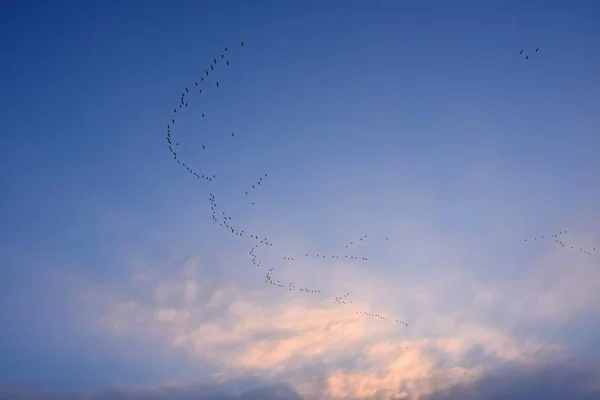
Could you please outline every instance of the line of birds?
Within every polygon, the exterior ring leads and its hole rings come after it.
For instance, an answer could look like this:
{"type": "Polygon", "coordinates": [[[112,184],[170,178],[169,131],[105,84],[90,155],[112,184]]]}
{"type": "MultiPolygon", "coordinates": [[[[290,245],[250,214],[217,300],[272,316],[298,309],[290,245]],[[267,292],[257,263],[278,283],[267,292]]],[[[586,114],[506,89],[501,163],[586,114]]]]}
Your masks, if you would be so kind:
{"type": "MultiPolygon", "coordinates": [[[[561,231],[557,233],[553,234],[549,236],[546,237],[550,238],[554,238],[567,233],[567,230],[563,231],[561,231]]],[[[541,236],[540,239],[540,240],[545,238],[545,236],[541,236]]],[[[535,240],[537,240],[537,237],[532,238],[535,240]]],[[[524,241],[528,241],[527,237],[524,241]]],[[[529,240],[531,239],[530,237],[529,240]]]]}
{"type": "MultiPolygon", "coordinates": [[[[203,179],[207,181],[211,181],[216,178],[216,174],[200,173],[193,169],[183,161],[180,158],[176,149],[180,146],[178,141],[173,142],[172,129],[176,122],[176,115],[178,111],[188,107],[189,105],[186,97],[190,92],[189,88],[185,86],[182,92],[178,106],[174,107],[173,111],[173,115],[171,119],[171,123],[167,124],[166,133],[166,139],[168,144],[168,148],[175,161],[188,171],[193,176],[198,179],[203,179]]],[[[213,57],[212,61],[209,66],[204,71],[205,76],[200,76],[199,79],[194,82],[194,87],[198,88],[198,93],[202,95],[203,91],[202,86],[206,78],[210,77],[209,68],[212,73],[217,65],[217,58],[213,57]]],[[[220,58],[224,60],[226,67],[230,65],[230,61],[225,59],[229,47],[225,46],[223,51],[220,55],[220,58]]],[[[220,84],[218,80],[215,80],[216,87],[219,88],[220,84]]],[[[206,150],[206,145],[202,144],[203,150],[206,150]]],[[[242,40],[240,44],[244,48],[244,43],[242,40]]],[[[232,137],[235,137],[234,132],[231,132],[232,137]]],[[[204,118],[206,114],[202,113],[201,116],[204,118]]]]}
{"type": "MultiPolygon", "coordinates": [[[[251,185],[251,189],[245,190],[245,195],[249,195],[249,191],[253,190],[257,188],[257,186],[260,186],[263,181],[263,177],[260,177],[255,183],[251,185]]],[[[264,177],[265,178],[269,177],[268,176],[265,172],[264,177]]],[[[255,203],[256,202],[252,202],[251,203],[254,207],[255,203]]]]}
{"type": "MultiPolygon", "coordinates": [[[[361,315],[371,316],[382,320],[386,320],[387,318],[377,313],[374,313],[362,311],[356,311],[357,314],[363,314],[361,315]]],[[[396,318],[395,323],[406,325],[404,326],[409,327],[409,324],[401,320],[397,319],[396,318]]]]}
{"type": "MultiPolygon", "coordinates": [[[[566,244],[561,240],[557,238],[567,233],[567,230],[566,230],[547,236],[533,237],[533,241],[550,239],[554,239],[556,243],[557,243],[563,248],[577,249],[575,245],[570,245],[566,244]]],[[[579,248],[579,251],[591,257],[596,250],[596,247],[594,247],[591,252],[583,248],[579,248]]],[[[524,239],[525,242],[532,241],[531,238],[524,239]]]]}
{"type": "MultiPolygon", "coordinates": [[[[365,234],[365,235],[353,240],[349,241],[345,246],[345,248],[349,248],[351,246],[359,244],[362,242],[366,242],[368,235],[365,234]]],[[[388,241],[389,239],[389,237],[385,237],[385,240],[388,241]]]]}
{"type": "MultiPolygon", "coordinates": [[[[519,53],[519,55],[523,55],[524,53],[524,49],[521,49],[519,53]]],[[[540,48],[539,49],[539,45],[535,50],[535,53],[538,53],[540,48]]],[[[529,59],[529,55],[526,54],[525,56],[525,60],[528,60],[529,59]]]]}
{"type": "MultiPolygon", "coordinates": [[[[245,236],[245,230],[238,230],[233,226],[231,225],[233,220],[227,213],[221,211],[221,221],[217,216],[217,205],[215,195],[211,192],[208,199],[212,212],[212,218],[214,222],[219,223],[219,226],[226,228],[229,232],[238,236],[245,236]]],[[[246,235],[257,242],[250,248],[249,253],[251,259],[251,263],[257,267],[262,267],[262,262],[256,253],[256,251],[261,245],[267,247],[274,245],[265,237],[260,237],[252,233],[246,235]]],[[[265,282],[273,286],[284,288],[287,286],[279,280],[273,279],[271,274],[275,268],[271,268],[265,275],[265,282]]],[[[321,293],[321,290],[302,287],[297,287],[295,283],[291,282],[287,285],[289,290],[293,291],[297,290],[301,292],[310,293],[321,293]]]]}
{"type": "MultiPolygon", "coordinates": [[[[582,248],[579,248],[579,251],[589,256],[592,256],[592,252],[590,252],[582,248]]],[[[565,244],[562,241],[556,240],[562,248],[567,248],[570,246],[565,244]]],[[[574,249],[574,246],[572,245],[571,244],[570,249],[574,249]]],[[[592,250],[593,251],[595,251],[596,250],[595,246],[592,250]]]]}
{"type": "MultiPolygon", "coordinates": [[[[360,256],[344,255],[343,257],[338,255],[331,255],[330,258],[336,259],[344,258],[356,260],[369,260],[367,259],[369,258],[360,256]]],[[[324,258],[329,258],[327,255],[320,254],[316,254],[315,257],[317,258],[321,258],[326,259],[324,258]]],[[[286,260],[290,261],[294,261],[296,259],[293,257],[288,257],[284,256],[283,259],[286,260]]],[[[305,253],[305,257],[309,257],[310,255],[305,253]]]]}
{"type": "MultiPolygon", "coordinates": [[[[297,291],[305,293],[321,293],[321,290],[302,287],[298,287],[293,281],[286,284],[279,279],[275,279],[272,275],[275,267],[271,267],[265,274],[265,283],[278,288],[286,289],[289,291],[297,291]]],[[[222,222],[218,221],[216,208],[217,206],[215,195],[210,192],[209,201],[213,215],[213,220],[223,227],[227,229],[233,234],[240,236],[244,236],[244,230],[237,230],[231,225],[233,220],[227,213],[221,212],[222,222]]],[[[261,267],[262,263],[255,251],[261,246],[273,246],[266,237],[262,238],[250,233],[249,237],[260,242],[253,245],[250,249],[248,254],[250,255],[252,264],[257,267],[261,267]]],[[[356,314],[377,318],[383,320],[389,319],[377,313],[355,310],[356,314]]],[[[337,296],[333,304],[354,304],[354,301],[345,299],[351,294],[348,293],[338,298],[337,296]]],[[[395,322],[409,327],[408,323],[396,318],[395,322]]],[[[284,255],[283,260],[294,261],[294,257],[285,257],[284,255]]],[[[346,258],[359,259],[359,257],[353,256],[345,256],[346,258]]],[[[315,256],[324,258],[327,256],[318,254],[315,256]]],[[[367,257],[360,257],[360,259],[367,260],[367,257]]],[[[339,256],[330,256],[333,258],[339,258],[339,256]]],[[[310,255],[304,254],[307,258],[310,255]]]]}
{"type": "MultiPolygon", "coordinates": [[[[347,292],[347,293],[340,297],[336,297],[332,304],[354,304],[353,300],[348,299],[351,293],[347,292]]],[[[355,313],[361,315],[373,317],[383,320],[387,320],[388,318],[380,314],[365,311],[355,310],[355,313]]],[[[404,326],[409,327],[408,323],[405,322],[399,319],[394,320],[396,323],[406,325],[404,326]]]]}

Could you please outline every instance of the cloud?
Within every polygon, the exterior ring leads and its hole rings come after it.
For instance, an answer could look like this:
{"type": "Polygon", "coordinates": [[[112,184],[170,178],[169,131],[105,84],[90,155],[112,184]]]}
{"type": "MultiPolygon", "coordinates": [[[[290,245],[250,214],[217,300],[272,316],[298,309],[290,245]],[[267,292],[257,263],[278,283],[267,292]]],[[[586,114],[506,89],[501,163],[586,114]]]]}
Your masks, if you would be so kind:
{"type": "Polygon", "coordinates": [[[496,374],[489,375],[470,384],[461,384],[423,398],[423,400],[480,399],[495,399],[524,400],[533,398],[587,400],[597,399],[600,394],[599,388],[592,386],[597,382],[598,370],[581,368],[566,364],[553,364],[534,370],[530,370],[519,368],[503,370],[496,374]]]}
{"type": "Polygon", "coordinates": [[[125,390],[109,389],[94,393],[66,393],[36,390],[0,390],[0,400],[14,400],[18,399],[39,400],[303,400],[290,386],[282,383],[265,383],[255,379],[244,379],[242,380],[234,380],[217,384],[201,384],[184,386],[176,384],[172,384],[150,389],[125,390]]]}
{"type": "MultiPolygon", "coordinates": [[[[471,388],[489,373],[509,368],[531,371],[566,357],[571,344],[540,333],[540,327],[565,325],[575,313],[595,312],[598,296],[593,287],[600,277],[594,268],[592,257],[575,259],[559,247],[531,254],[521,273],[505,279],[484,279],[467,268],[455,268],[472,261],[456,243],[439,243],[424,230],[413,239],[424,252],[415,251],[402,261],[422,266],[411,276],[400,277],[401,272],[387,271],[385,265],[393,265],[398,252],[392,248],[385,257],[374,260],[380,267],[364,267],[335,259],[316,260],[299,256],[292,266],[278,268],[274,279],[308,287],[320,284],[321,293],[304,295],[281,288],[270,287],[257,280],[243,285],[201,277],[203,259],[193,256],[178,269],[166,271],[137,262],[131,273],[131,287],[126,291],[97,288],[88,290],[88,299],[94,299],[96,313],[90,314],[95,327],[118,337],[129,336],[162,348],[164,352],[184,354],[197,363],[210,366],[224,379],[249,371],[264,379],[275,379],[288,385],[305,398],[387,398],[398,396],[409,399],[440,395],[464,386],[471,388]],[[352,304],[333,304],[332,299],[348,293],[352,304]],[[366,316],[358,311],[386,316],[386,320],[366,316]],[[409,321],[410,328],[394,323],[395,319],[409,321]],[[574,296],[564,296],[575,288],[580,289],[574,296]],[[522,327],[528,324],[537,326],[533,331],[522,327]],[[435,256],[426,250],[438,246],[435,256]]],[[[265,265],[281,265],[281,255],[274,251],[269,254],[257,251],[265,265]]],[[[232,252],[221,263],[226,265],[243,260],[242,249],[232,252]]]]}
{"type": "Polygon", "coordinates": [[[66,393],[30,390],[0,390],[0,399],[77,400],[239,400],[321,400],[340,398],[348,400],[377,399],[385,400],[394,399],[449,400],[457,399],[520,400],[535,398],[584,400],[597,399],[600,392],[594,384],[597,380],[598,364],[595,369],[565,364],[549,364],[541,368],[531,369],[516,365],[510,365],[491,374],[487,373],[469,380],[454,381],[440,390],[436,390],[415,398],[410,392],[418,391],[421,384],[419,371],[412,371],[411,385],[405,387],[401,386],[392,393],[381,389],[386,384],[388,377],[365,373],[359,373],[349,376],[340,372],[323,374],[318,372],[305,381],[312,385],[312,393],[301,395],[293,384],[272,380],[266,380],[250,376],[199,384],[181,384],[176,382],[152,388],[128,390],[119,390],[111,389],[93,393],[66,393]]]}

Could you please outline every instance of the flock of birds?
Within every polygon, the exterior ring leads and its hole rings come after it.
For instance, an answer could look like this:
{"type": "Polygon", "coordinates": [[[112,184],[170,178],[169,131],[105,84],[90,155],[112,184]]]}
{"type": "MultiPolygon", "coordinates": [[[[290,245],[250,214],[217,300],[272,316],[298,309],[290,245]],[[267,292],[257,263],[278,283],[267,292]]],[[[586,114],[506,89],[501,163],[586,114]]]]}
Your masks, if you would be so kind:
{"type": "MultiPolygon", "coordinates": [[[[190,92],[189,86],[185,86],[181,93],[180,100],[178,104],[173,109],[173,115],[166,129],[166,139],[168,144],[168,148],[175,161],[184,168],[197,179],[204,179],[208,181],[211,181],[216,178],[216,174],[201,173],[193,169],[182,160],[177,151],[179,144],[177,141],[173,142],[172,129],[176,122],[176,115],[178,111],[188,107],[189,105],[187,98],[190,92]]],[[[214,70],[217,64],[217,57],[214,56],[208,67],[204,71],[204,75],[201,75],[193,84],[194,90],[197,90],[199,94],[203,94],[203,87],[214,70]]],[[[226,45],[220,55],[220,58],[225,66],[230,66],[230,62],[225,58],[229,51],[226,45]]],[[[220,87],[219,81],[215,80],[216,89],[220,87]]],[[[202,149],[206,151],[206,145],[202,143],[202,149]]],[[[239,46],[244,47],[244,42],[242,41],[239,46]]],[[[234,131],[230,136],[235,137],[234,131]]],[[[202,113],[202,118],[204,118],[206,114],[202,113]]]]}
{"type": "MultiPolygon", "coordinates": [[[[188,98],[191,88],[201,94],[206,83],[212,78],[212,74],[218,66],[223,65],[227,66],[231,65],[227,57],[230,49],[226,46],[218,57],[213,57],[208,67],[204,69],[203,74],[189,86],[185,86],[180,95],[179,102],[173,109],[171,120],[166,129],[166,139],[169,151],[176,162],[195,178],[211,182],[216,178],[216,174],[212,173],[201,172],[189,165],[178,155],[179,142],[174,139],[173,132],[178,116],[185,109],[191,107],[188,98]]],[[[225,211],[219,211],[217,201],[214,193],[210,193],[208,198],[212,221],[236,236],[249,238],[254,242],[249,251],[250,260],[251,264],[258,268],[263,267],[263,262],[257,253],[259,246],[272,247],[273,243],[268,238],[253,232],[249,233],[237,226],[235,219],[225,211]]],[[[292,282],[285,283],[273,277],[274,268],[270,268],[265,274],[265,283],[278,288],[305,293],[321,294],[321,289],[304,287],[292,282]]],[[[368,261],[368,257],[345,252],[344,254],[313,254],[316,259],[343,259],[361,261],[368,261]]],[[[269,176],[265,173],[243,191],[246,196],[250,196],[252,192],[260,187],[269,176]]],[[[355,310],[357,314],[382,320],[392,320],[380,314],[366,311],[355,310]]],[[[356,243],[365,241],[369,236],[365,235],[357,239],[351,241],[344,247],[348,249],[356,243]]],[[[340,300],[337,304],[354,304],[353,301],[340,300]]],[[[396,318],[396,322],[408,327],[408,323],[396,318]]],[[[295,257],[283,257],[284,261],[294,261],[295,257]]],[[[220,87],[219,81],[214,79],[216,88],[220,87]]],[[[206,144],[202,144],[202,151],[208,150],[206,144]]],[[[241,49],[245,46],[243,40],[240,44],[241,49]]],[[[201,117],[205,119],[205,113],[201,113],[201,117]]],[[[231,137],[235,138],[235,133],[231,132],[231,137]]],[[[304,258],[310,257],[309,253],[305,254],[304,258]]],[[[342,298],[348,297],[349,293],[342,298]]],[[[253,207],[255,202],[251,201],[253,207]]]]}
{"type": "MultiPolygon", "coordinates": [[[[540,236],[538,240],[553,239],[557,243],[563,248],[576,250],[576,246],[566,244],[561,240],[557,238],[562,235],[567,233],[567,230],[547,236],[540,236]]],[[[589,256],[593,256],[592,255],[594,251],[595,253],[596,249],[595,247],[590,251],[583,248],[579,248],[579,251],[589,256]]],[[[539,237],[534,237],[532,241],[537,241],[539,237]]],[[[531,240],[531,238],[523,240],[526,242],[531,240]]]]}
{"type": "MultiPolygon", "coordinates": [[[[257,188],[257,187],[261,185],[261,182],[263,182],[263,177],[260,177],[255,183],[251,185],[251,189],[245,190],[245,195],[249,195],[249,190],[253,190],[257,188]]],[[[269,177],[268,176],[265,172],[264,177],[265,178],[269,177]]],[[[250,203],[254,206],[255,205],[255,201],[250,203]]],[[[233,133],[232,134],[233,136],[233,133]]]]}
{"type": "MultiPolygon", "coordinates": [[[[169,150],[174,160],[195,178],[211,182],[216,178],[216,174],[202,173],[194,169],[178,156],[179,143],[173,139],[172,132],[178,113],[189,107],[188,96],[190,87],[202,95],[204,86],[212,76],[212,72],[220,65],[227,67],[231,65],[227,57],[229,50],[226,45],[218,58],[214,57],[201,76],[188,87],[184,87],[178,105],[174,107],[172,117],[166,129],[166,138],[169,150]]],[[[249,238],[253,243],[248,253],[250,257],[251,264],[258,268],[263,267],[263,262],[256,251],[262,247],[268,248],[274,246],[269,238],[254,232],[250,233],[238,227],[234,218],[223,210],[219,214],[216,196],[210,192],[208,199],[214,223],[236,236],[249,238]]],[[[321,290],[313,288],[302,287],[293,282],[283,282],[273,276],[274,267],[271,267],[265,274],[264,282],[274,287],[292,292],[296,291],[304,293],[320,294],[321,290]]],[[[316,259],[341,259],[361,261],[368,261],[368,257],[349,253],[354,246],[369,239],[368,235],[364,235],[345,244],[346,252],[337,254],[313,254],[316,259]]],[[[409,328],[409,324],[401,319],[388,317],[381,314],[362,310],[354,310],[357,315],[393,322],[409,328]]],[[[566,230],[547,236],[543,236],[525,239],[525,242],[553,239],[563,248],[576,249],[575,245],[567,245],[561,240],[567,232],[566,230]]],[[[255,190],[264,183],[269,174],[265,173],[243,191],[248,196],[255,190]]],[[[354,301],[350,299],[349,292],[334,299],[332,303],[342,305],[353,305],[354,301]]],[[[580,252],[590,256],[597,249],[587,250],[579,247],[580,252]]],[[[296,257],[284,256],[283,261],[295,261],[296,257]]],[[[219,80],[214,80],[216,88],[220,87],[219,80]]],[[[202,144],[202,150],[207,151],[206,145],[202,144]]],[[[235,139],[235,133],[231,131],[231,137],[235,139]]],[[[244,48],[243,40],[239,47],[244,48]]],[[[306,253],[303,258],[312,256],[306,253]]],[[[539,52],[539,47],[535,49],[535,53],[539,52]]],[[[525,51],[521,50],[519,54],[523,55],[525,51]]],[[[525,55],[525,60],[529,59],[529,55],[525,55]]],[[[200,117],[206,117],[203,112],[200,117]]],[[[386,236],[385,241],[390,240],[386,236]]],[[[405,350],[411,350],[407,346],[405,350]]]]}
{"type": "MultiPolygon", "coordinates": [[[[527,54],[524,55],[524,50],[525,49],[521,49],[519,53],[520,57],[521,56],[525,55],[524,56],[525,60],[528,60],[530,56],[527,54]]],[[[535,50],[535,53],[538,53],[540,48],[539,49],[539,45],[535,50]]]]}

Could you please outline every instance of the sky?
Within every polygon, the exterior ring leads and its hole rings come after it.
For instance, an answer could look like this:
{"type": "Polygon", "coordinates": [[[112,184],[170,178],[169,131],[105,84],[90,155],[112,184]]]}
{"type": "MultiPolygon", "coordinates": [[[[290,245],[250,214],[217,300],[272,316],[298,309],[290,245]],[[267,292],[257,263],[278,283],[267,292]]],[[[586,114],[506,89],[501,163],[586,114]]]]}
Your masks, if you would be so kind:
{"type": "Polygon", "coordinates": [[[600,6],[593,1],[418,1],[261,1],[147,2],[4,1],[0,13],[0,116],[2,120],[0,170],[0,399],[349,399],[462,399],[597,398],[600,394],[600,264],[600,187],[598,183],[600,132],[600,6]],[[177,160],[199,175],[214,176],[210,181],[189,173],[177,160]]]}

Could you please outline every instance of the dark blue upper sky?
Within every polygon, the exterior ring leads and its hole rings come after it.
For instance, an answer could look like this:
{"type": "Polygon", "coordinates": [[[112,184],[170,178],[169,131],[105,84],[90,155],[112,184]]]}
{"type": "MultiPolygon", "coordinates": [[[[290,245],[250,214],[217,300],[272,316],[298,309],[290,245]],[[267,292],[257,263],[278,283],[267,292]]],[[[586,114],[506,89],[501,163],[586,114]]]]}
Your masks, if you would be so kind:
{"type": "MultiPolygon", "coordinates": [[[[368,279],[389,284],[392,291],[416,293],[387,307],[389,313],[406,313],[416,322],[426,315],[451,315],[468,308],[469,330],[425,324],[410,340],[449,336],[467,341],[486,336],[477,346],[486,346],[495,339],[474,326],[498,330],[520,344],[499,359],[520,362],[532,354],[519,345],[532,340],[559,341],[562,346],[588,344],[598,331],[596,283],[600,283],[596,254],[580,260],[579,253],[566,255],[562,248],[523,248],[523,238],[551,234],[569,227],[574,247],[590,249],[598,243],[600,92],[600,5],[592,1],[328,1],[182,1],[178,2],[4,1],[0,6],[0,106],[2,147],[0,157],[0,386],[50,387],[59,390],[83,390],[204,379],[214,372],[239,368],[273,368],[273,363],[208,354],[192,337],[209,323],[193,316],[199,305],[164,305],[157,288],[180,279],[197,288],[208,284],[207,301],[230,285],[259,297],[243,301],[265,308],[272,291],[247,263],[248,246],[215,227],[206,208],[208,192],[218,193],[220,201],[245,227],[279,239],[278,252],[326,252],[364,231],[416,241],[372,254],[373,265],[339,270],[343,285],[356,285],[368,279]],[[193,179],[171,158],[164,135],[184,86],[191,88],[227,44],[229,68],[219,61],[202,94],[189,94],[189,109],[179,113],[176,125],[181,157],[194,169],[214,171],[221,178],[209,183],[193,179]],[[137,288],[132,267],[141,263],[156,271],[150,287],[137,288]],[[269,175],[250,205],[244,189],[267,171],[269,175]],[[189,316],[162,330],[167,307],[189,316]],[[136,320],[136,327],[117,335],[116,319],[136,320]],[[121,305],[135,303],[137,317],[123,316],[121,305]],[[192,259],[202,273],[181,278],[192,259]],[[584,329],[568,331],[570,322],[584,329]],[[551,272],[539,271],[556,262],[551,272]]],[[[378,309],[383,291],[365,283],[363,303],[378,309]]],[[[311,264],[291,273],[297,279],[327,281],[307,271],[325,269],[311,264]]],[[[276,363],[296,369],[291,353],[276,363]]],[[[332,298],[345,289],[326,283],[332,298]]],[[[313,304],[305,311],[315,318],[322,309],[313,304]]],[[[291,329],[275,324],[271,334],[291,329]]],[[[291,310],[278,308],[279,318],[291,310]]]]}

